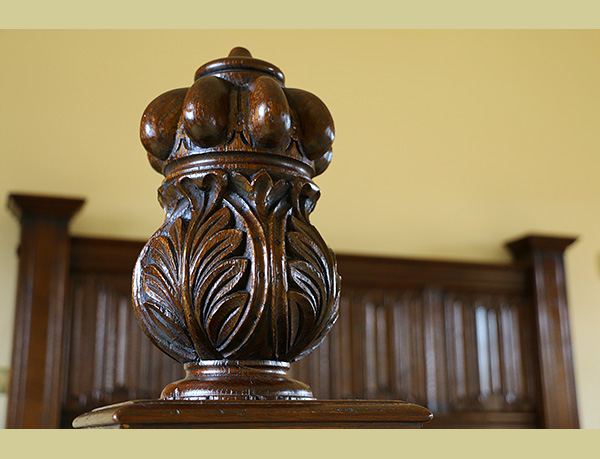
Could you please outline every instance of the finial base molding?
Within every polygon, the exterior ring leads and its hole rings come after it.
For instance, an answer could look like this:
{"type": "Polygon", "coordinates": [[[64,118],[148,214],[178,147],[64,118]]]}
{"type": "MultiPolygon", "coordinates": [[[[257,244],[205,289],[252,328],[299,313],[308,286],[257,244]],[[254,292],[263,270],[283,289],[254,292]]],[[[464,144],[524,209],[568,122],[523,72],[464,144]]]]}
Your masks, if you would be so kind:
{"type": "Polygon", "coordinates": [[[161,395],[161,400],[186,400],[190,401],[221,400],[315,400],[308,385],[287,377],[290,364],[286,362],[266,361],[213,360],[209,361],[190,362],[184,365],[186,375],[184,379],[172,383],[165,387],[161,395]]]}

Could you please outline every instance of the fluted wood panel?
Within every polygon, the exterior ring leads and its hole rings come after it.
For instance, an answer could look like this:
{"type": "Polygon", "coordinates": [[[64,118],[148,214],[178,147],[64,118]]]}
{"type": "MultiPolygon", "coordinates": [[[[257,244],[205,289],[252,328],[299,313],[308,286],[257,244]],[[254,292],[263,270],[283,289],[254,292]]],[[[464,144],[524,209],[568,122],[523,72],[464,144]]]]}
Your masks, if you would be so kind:
{"type": "Polygon", "coordinates": [[[476,412],[506,412],[535,413],[536,385],[534,363],[524,345],[535,338],[522,326],[529,304],[521,298],[507,295],[456,293],[426,287],[419,291],[352,289],[343,289],[339,322],[319,348],[305,360],[292,365],[293,376],[308,383],[318,398],[333,398],[400,399],[425,405],[435,413],[476,412]]]}
{"type": "Polygon", "coordinates": [[[111,247],[110,241],[98,241],[97,247],[91,239],[75,239],[73,243],[72,266],[67,303],[67,331],[65,335],[65,384],[63,388],[61,425],[68,428],[76,416],[97,407],[134,399],[158,398],[163,387],[172,381],[182,378],[184,373],[181,365],[168,357],[155,347],[142,332],[136,319],[131,304],[131,273],[135,256],[135,245],[128,256],[124,256],[122,243],[111,247]],[[111,252],[120,249],[120,256],[111,257],[111,252]]]}

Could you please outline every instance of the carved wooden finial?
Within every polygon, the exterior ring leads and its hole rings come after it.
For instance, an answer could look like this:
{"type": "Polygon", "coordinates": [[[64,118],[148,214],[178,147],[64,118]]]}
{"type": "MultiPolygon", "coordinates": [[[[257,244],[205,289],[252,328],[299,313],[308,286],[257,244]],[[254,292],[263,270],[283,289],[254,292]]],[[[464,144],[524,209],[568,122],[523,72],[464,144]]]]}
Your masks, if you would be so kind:
{"type": "Polygon", "coordinates": [[[198,69],[192,87],[168,91],[151,102],[142,116],[141,139],[153,167],[166,176],[158,195],[166,214],[165,221],[143,249],[134,272],[134,307],[143,330],[160,349],[185,365],[187,377],[166,387],[161,397],[167,399],[310,399],[312,395],[308,386],[285,377],[289,363],[306,354],[319,344],[337,318],[340,283],[334,256],[308,218],[320,194],[311,178],[325,170],[331,160],[334,125],[328,109],[318,97],[304,90],[284,88],[284,74],[272,64],[253,58],[245,48],[234,48],[228,57],[209,62],[198,69]]]}

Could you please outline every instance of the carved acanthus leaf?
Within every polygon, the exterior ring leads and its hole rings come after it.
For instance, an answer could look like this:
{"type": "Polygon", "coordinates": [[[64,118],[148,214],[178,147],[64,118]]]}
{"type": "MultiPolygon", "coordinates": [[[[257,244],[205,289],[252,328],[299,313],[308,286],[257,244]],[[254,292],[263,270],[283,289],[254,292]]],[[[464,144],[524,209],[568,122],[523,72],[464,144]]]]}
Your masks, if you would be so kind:
{"type": "Polygon", "coordinates": [[[318,198],[319,190],[310,180],[297,177],[276,179],[264,170],[248,176],[239,172],[216,170],[201,176],[180,178],[162,198],[169,197],[168,214],[176,217],[170,226],[167,222],[153,238],[143,254],[142,284],[143,300],[140,312],[149,328],[154,328],[153,340],[166,352],[182,361],[230,358],[242,359],[293,360],[306,353],[320,342],[337,317],[337,301],[339,286],[334,257],[308,218],[318,198]],[[257,353],[254,342],[270,342],[272,346],[257,353]]]}
{"type": "Polygon", "coordinates": [[[139,297],[144,307],[136,308],[136,312],[146,332],[158,347],[181,362],[187,362],[195,359],[196,355],[192,341],[186,329],[186,323],[184,317],[184,309],[179,292],[180,279],[182,228],[182,221],[179,217],[168,231],[168,235],[157,235],[144,251],[149,263],[142,266],[138,265],[135,270],[140,273],[135,275],[134,290],[140,292],[134,297],[139,297]]]}

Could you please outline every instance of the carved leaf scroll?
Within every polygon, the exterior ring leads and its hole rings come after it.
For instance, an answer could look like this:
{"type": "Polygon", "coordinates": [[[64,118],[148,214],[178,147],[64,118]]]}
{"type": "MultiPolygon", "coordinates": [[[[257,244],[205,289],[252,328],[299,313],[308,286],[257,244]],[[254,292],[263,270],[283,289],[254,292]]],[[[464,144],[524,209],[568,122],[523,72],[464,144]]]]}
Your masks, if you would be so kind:
{"type": "Polygon", "coordinates": [[[157,346],[177,360],[184,362],[195,359],[196,353],[190,336],[186,328],[184,309],[178,287],[181,277],[181,263],[183,223],[181,218],[177,218],[166,235],[161,234],[153,238],[143,251],[139,259],[145,258],[149,263],[143,264],[138,262],[134,279],[134,299],[142,299],[142,306],[134,308],[143,329],[157,346]],[[154,333],[149,332],[154,329],[154,333]]]}
{"type": "Polygon", "coordinates": [[[147,332],[163,351],[183,362],[201,359],[235,358],[239,359],[294,360],[307,353],[320,342],[337,317],[337,299],[339,295],[339,281],[333,255],[308,219],[320,192],[308,178],[273,178],[268,172],[261,171],[249,177],[237,172],[216,171],[198,177],[181,179],[162,196],[167,208],[167,222],[150,241],[140,258],[138,295],[144,300],[136,309],[147,332]],[[256,343],[271,343],[257,351],[256,343]]]}
{"type": "Polygon", "coordinates": [[[232,293],[246,274],[248,266],[248,259],[241,257],[230,257],[241,248],[245,233],[238,229],[226,229],[231,219],[231,212],[228,208],[223,207],[201,225],[198,231],[194,235],[194,239],[191,244],[190,283],[192,290],[193,305],[197,322],[202,324],[214,346],[220,351],[232,333],[249,296],[247,292],[232,293]]]}
{"type": "Polygon", "coordinates": [[[293,344],[291,354],[298,354],[295,359],[307,354],[322,341],[327,332],[336,321],[338,313],[338,303],[340,287],[339,276],[336,271],[336,263],[333,254],[314,227],[309,222],[308,218],[319,196],[319,190],[309,181],[297,179],[293,182],[292,197],[295,212],[290,216],[286,235],[289,272],[294,284],[288,293],[290,308],[290,338],[293,344]]]}

